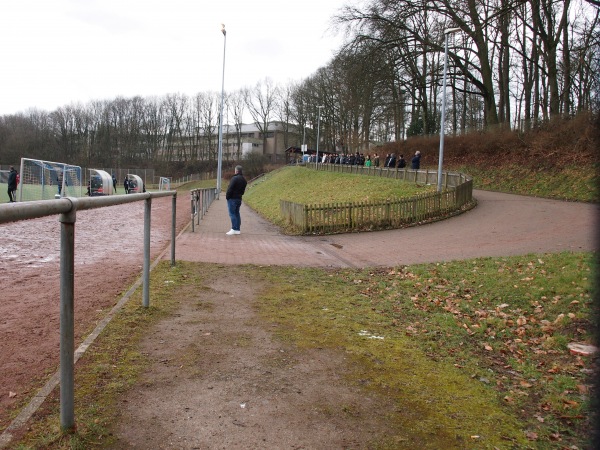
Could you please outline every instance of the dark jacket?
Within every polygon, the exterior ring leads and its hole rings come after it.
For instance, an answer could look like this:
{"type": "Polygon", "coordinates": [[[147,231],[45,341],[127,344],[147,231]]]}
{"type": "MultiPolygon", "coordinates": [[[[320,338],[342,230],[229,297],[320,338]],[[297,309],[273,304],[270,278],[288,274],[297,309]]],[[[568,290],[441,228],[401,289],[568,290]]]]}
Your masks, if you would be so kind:
{"type": "Polygon", "coordinates": [[[226,200],[233,199],[241,199],[245,191],[246,185],[247,187],[247,182],[242,174],[238,173],[239,174],[234,175],[230,181],[228,188],[226,192],[226,200]]]}
{"type": "Polygon", "coordinates": [[[9,172],[8,179],[8,189],[15,190],[17,189],[17,171],[13,169],[9,172]]]}
{"type": "Polygon", "coordinates": [[[412,169],[420,169],[420,161],[421,155],[419,154],[420,155],[415,155],[412,159],[411,164],[412,162],[412,169]]]}

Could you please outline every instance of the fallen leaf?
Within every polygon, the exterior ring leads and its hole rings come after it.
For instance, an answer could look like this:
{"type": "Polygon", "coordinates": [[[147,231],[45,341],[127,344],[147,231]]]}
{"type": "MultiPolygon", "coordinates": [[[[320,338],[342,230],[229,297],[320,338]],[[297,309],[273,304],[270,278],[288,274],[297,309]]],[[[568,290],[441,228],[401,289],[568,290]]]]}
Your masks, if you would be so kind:
{"type": "Polygon", "coordinates": [[[555,324],[563,320],[564,318],[564,314],[560,313],[554,321],[555,324]]]}
{"type": "Polygon", "coordinates": [[[563,400],[564,405],[565,409],[573,408],[578,406],[579,404],[578,402],[571,400],[563,400]]]}
{"type": "Polygon", "coordinates": [[[484,346],[485,350],[490,351],[494,350],[493,349],[489,344],[485,344],[484,346]]]}
{"type": "Polygon", "coordinates": [[[15,392],[11,391],[9,391],[9,395],[8,393],[9,398],[13,398],[16,397],[17,394],[15,392]]]}
{"type": "Polygon", "coordinates": [[[529,431],[525,433],[528,440],[534,441],[538,439],[538,434],[534,432],[530,431],[529,431]]]}

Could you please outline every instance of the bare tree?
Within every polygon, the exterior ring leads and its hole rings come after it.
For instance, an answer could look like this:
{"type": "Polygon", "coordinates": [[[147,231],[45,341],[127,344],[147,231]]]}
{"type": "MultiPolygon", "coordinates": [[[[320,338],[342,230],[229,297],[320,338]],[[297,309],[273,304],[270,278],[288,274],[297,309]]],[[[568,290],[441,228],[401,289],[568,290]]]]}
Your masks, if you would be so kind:
{"type": "Polygon", "coordinates": [[[219,96],[214,92],[210,93],[201,93],[196,96],[195,103],[195,107],[198,112],[200,120],[200,127],[202,137],[200,155],[200,160],[216,161],[218,157],[218,139],[216,139],[219,122],[219,96]]]}
{"type": "MultiPolygon", "coordinates": [[[[542,43],[542,56],[544,60],[547,77],[549,93],[549,111],[551,116],[557,116],[560,112],[560,98],[558,66],[557,57],[558,59],[557,51],[563,37],[563,29],[567,26],[568,20],[568,13],[570,5],[570,0],[564,0],[561,2],[556,2],[552,0],[531,0],[532,14],[533,24],[536,37],[542,43]]],[[[568,46],[563,46],[563,52],[568,52],[568,46]]],[[[568,58],[568,54],[564,57],[568,58]]]]}
{"type": "Polygon", "coordinates": [[[242,152],[242,131],[243,119],[245,111],[245,106],[244,91],[239,90],[227,96],[228,105],[231,109],[231,112],[233,116],[235,133],[236,149],[236,154],[237,160],[241,160],[242,152]]]}
{"type": "Polygon", "coordinates": [[[290,130],[292,126],[291,122],[292,116],[292,106],[293,88],[290,84],[277,89],[277,97],[275,115],[281,124],[283,130],[284,148],[286,149],[290,147],[290,130]]]}
{"type": "Polygon", "coordinates": [[[266,78],[262,81],[260,81],[251,89],[246,89],[244,98],[246,106],[256,125],[263,140],[263,154],[267,153],[267,141],[272,114],[274,114],[278,94],[277,89],[273,82],[270,78],[266,78]]]}

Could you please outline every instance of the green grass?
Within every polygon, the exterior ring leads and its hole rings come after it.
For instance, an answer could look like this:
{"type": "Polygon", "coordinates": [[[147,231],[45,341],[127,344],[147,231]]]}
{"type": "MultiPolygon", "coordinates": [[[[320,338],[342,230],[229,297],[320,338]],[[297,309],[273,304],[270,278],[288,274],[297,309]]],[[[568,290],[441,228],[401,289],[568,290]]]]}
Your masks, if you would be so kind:
{"type": "MultiPolygon", "coordinates": [[[[593,336],[591,285],[592,255],[564,253],[506,258],[488,258],[440,264],[428,264],[378,270],[341,270],[329,272],[279,268],[268,275],[271,288],[261,301],[263,317],[278,324],[280,338],[302,347],[327,347],[346,352],[354,368],[353,381],[395,399],[399,405],[409,405],[422,427],[439,437],[449,430],[466,443],[473,434],[482,438],[466,448],[505,448],[509,441],[514,448],[589,448],[591,420],[589,393],[592,377],[585,372],[593,368],[592,358],[571,355],[566,347],[569,342],[592,342],[593,336]],[[383,340],[367,338],[379,335],[383,340]]],[[[399,430],[416,425],[400,413],[395,419],[399,430]]]]}
{"type": "MultiPolygon", "coordinates": [[[[47,186],[28,184],[21,182],[18,187],[17,191],[15,193],[16,199],[19,200],[22,190],[22,195],[23,201],[45,200],[54,199],[56,194],[58,194],[57,185],[45,185],[47,186]]],[[[71,186],[67,186],[65,195],[77,197],[85,196],[86,192],[86,187],[79,188],[79,187],[74,188],[71,186]]],[[[1,202],[8,201],[7,188],[7,183],[0,183],[0,191],[4,193],[1,202]]]]}
{"type": "Polygon", "coordinates": [[[282,226],[282,220],[280,216],[280,200],[285,200],[301,204],[318,204],[378,201],[392,199],[413,197],[417,195],[434,191],[436,186],[425,186],[399,180],[356,174],[345,174],[311,170],[301,167],[285,167],[281,169],[267,174],[253,183],[248,189],[244,197],[244,202],[274,223],[282,226]]]}
{"type": "Polygon", "coordinates": [[[473,176],[475,189],[480,189],[563,200],[589,202],[598,202],[598,194],[599,180],[594,167],[569,166],[556,169],[530,168],[507,164],[509,165],[498,167],[461,166],[452,169],[473,176]]]}

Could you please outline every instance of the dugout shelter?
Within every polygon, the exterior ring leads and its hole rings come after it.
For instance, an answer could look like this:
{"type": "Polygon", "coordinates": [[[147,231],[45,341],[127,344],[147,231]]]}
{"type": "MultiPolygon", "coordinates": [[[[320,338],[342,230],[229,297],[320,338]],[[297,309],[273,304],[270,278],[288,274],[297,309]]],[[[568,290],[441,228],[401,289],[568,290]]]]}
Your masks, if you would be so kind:
{"type": "Polygon", "coordinates": [[[88,183],[88,196],[97,196],[112,195],[114,192],[112,176],[105,171],[97,169],[90,169],[90,177],[88,183]]]}
{"type": "Polygon", "coordinates": [[[144,184],[140,176],[133,174],[127,174],[127,178],[129,179],[129,193],[140,193],[145,192],[144,185],[144,184]]]}

